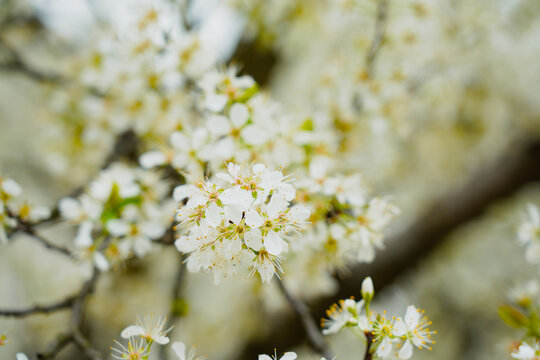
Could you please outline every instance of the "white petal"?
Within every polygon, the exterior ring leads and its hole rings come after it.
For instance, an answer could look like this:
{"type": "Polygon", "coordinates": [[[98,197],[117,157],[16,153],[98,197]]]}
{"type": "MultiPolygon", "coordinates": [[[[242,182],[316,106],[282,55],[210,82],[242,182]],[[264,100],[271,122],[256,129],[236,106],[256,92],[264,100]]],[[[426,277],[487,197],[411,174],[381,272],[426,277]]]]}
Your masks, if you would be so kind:
{"type": "Polygon", "coordinates": [[[207,126],[209,130],[213,135],[218,137],[229,133],[231,132],[231,128],[230,124],[228,120],[225,116],[221,115],[211,115],[208,119],[207,126]]]}
{"type": "Polygon", "coordinates": [[[118,219],[112,219],[107,222],[107,229],[113,236],[117,236],[117,237],[126,235],[130,229],[130,226],[125,221],[118,219]]]}
{"type": "Polygon", "coordinates": [[[154,222],[145,222],[140,225],[140,228],[142,232],[143,233],[147,236],[152,239],[157,239],[163,236],[164,235],[166,231],[166,227],[154,222]]]}
{"type": "Polygon", "coordinates": [[[121,186],[120,185],[119,191],[119,195],[123,198],[130,198],[139,195],[141,190],[138,184],[134,183],[128,183],[121,186]]]}
{"type": "Polygon", "coordinates": [[[417,326],[419,322],[420,318],[420,314],[416,307],[412,305],[411,305],[407,307],[406,313],[404,319],[406,323],[409,328],[413,328],[417,326]]]}
{"type": "Polygon", "coordinates": [[[238,207],[242,211],[246,211],[249,207],[253,201],[253,198],[250,191],[244,190],[236,187],[234,188],[227,189],[221,194],[220,198],[223,203],[227,205],[234,205],[238,207]]]}
{"type": "Polygon", "coordinates": [[[224,108],[228,101],[228,97],[224,95],[210,93],[206,95],[205,102],[205,107],[209,110],[215,112],[220,112],[224,108]]]}
{"type": "Polygon", "coordinates": [[[229,206],[225,206],[224,211],[225,209],[225,215],[227,219],[227,220],[231,221],[235,224],[239,224],[242,218],[242,212],[237,206],[231,205],[227,205],[229,206]]]}
{"type": "Polygon", "coordinates": [[[293,352],[287,352],[282,356],[280,360],[293,360],[297,358],[297,354],[293,352]]]}
{"type": "Polygon", "coordinates": [[[205,213],[207,223],[211,226],[216,227],[221,223],[223,218],[221,213],[221,209],[214,203],[212,203],[207,209],[205,213]]]}
{"type": "Polygon", "coordinates": [[[190,142],[188,137],[182,133],[180,132],[173,132],[170,136],[169,141],[173,148],[177,150],[184,150],[184,151],[189,149],[190,142]]]}
{"type": "Polygon", "coordinates": [[[17,182],[16,183],[13,179],[7,178],[9,179],[6,179],[1,182],[1,186],[4,192],[13,197],[17,197],[18,196],[22,193],[22,189],[17,182]]]}
{"type": "Polygon", "coordinates": [[[110,267],[108,261],[105,256],[101,253],[99,252],[95,252],[94,255],[94,262],[96,266],[99,270],[103,272],[108,271],[110,267]]]}
{"type": "Polygon", "coordinates": [[[263,223],[264,221],[263,219],[256,210],[248,210],[245,215],[245,223],[251,227],[252,228],[256,228],[260,227],[263,223]]]}
{"type": "Polygon", "coordinates": [[[173,350],[180,360],[186,360],[186,348],[184,343],[180,342],[176,342],[172,344],[172,348],[173,350]]]}
{"type": "Polygon", "coordinates": [[[249,145],[253,145],[255,146],[264,144],[268,140],[269,134],[260,127],[255,125],[248,125],[242,129],[241,134],[243,140],[249,145]]]}
{"type": "Polygon", "coordinates": [[[70,198],[62,198],[59,202],[59,209],[62,216],[67,219],[79,219],[82,215],[82,210],[80,204],[76,199],[70,198]]]}
{"type": "Polygon", "coordinates": [[[93,225],[92,223],[87,221],[88,222],[83,222],[79,227],[77,234],[74,240],[75,245],[78,247],[83,248],[87,248],[91,246],[93,242],[93,239],[91,235],[93,229],[93,225]]]}
{"type": "Polygon", "coordinates": [[[233,123],[234,127],[239,128],[246,123],[249,117],[249,111],[246,105],[240,103],[236,103],[231,106],[231,107],[229,115],[230,118],[232,123],[233,123]]]}
{"type": "Polygon", "coordinates": [[[397,318],[394,325],[393,330],[393,334],[396,336],[401,336],[405,335],[407,331],[407,327],[405,323],[401,318],[397,318]]]}
{"type": "Polygon", "coordinates": [[[155,335],[151,337],[155,342],[161,345],[165,345],[169,343],[170,340],[169,339],[167,336],[159,335],[155,335]]]}
{"type": "Polygon", "coordinates": [[[244,234],[244,240],[246,244],[246,245],[256,251],[259,251],[262,247],[263,244],[261,231],[258,229],[251,229],[251,230],[244,234]]]}
{"type": "Polygon", "coordinates": [[[279,255],[282,252],[283,248],[283,241],[277,233],[273,231],[270,231],[264,239],[264,245],[269,254],[275,255],[279,255]]]}
{"type": "Polygon", "coordinates": [[[163,164],[166,163],[166,156],[160,151],[154,150],[156,151],[150,151],[145,153],[140,156],[139,161],[139,162],[144,169],[149,169],[163,164]]]}
{"type": "Polygon", "coordinates": [[[28,360],[28,357],[23,353],[17,353],[16,356],[16,360],[28,360]]]}
{"type": "Polygon", "coordinates": [[[270,356],[263,354],[262,354],[258,356],[258,360],[273,360],[270,356]]]}
{"type": "Polygon", "coordinates": [[[377,356],[383,358],[387,357],[390,353],[392,349],[392,345],[391,341],[388,337],[384,337],[382,341],[379,345],[376,352],[377,356]]]}
{"type": "Polygon", "coordinates": [[[121,337],[125,339],[128,339],[135,336],[144,336],[145,334],[145,330],[143,327],[136,325],[132,325],[127,327],[121,332],[121,337]]]}
{"type": "Polygon", "coordinates": [[[292,221],[297,222],[302,222],[309,218],[310,212],[307,208],[301,205],[297,205],[292,207],[289,211],[289,217],[292,221]]]}
{"type": "Polygon", "coordinates": [[[182,201],[187,198],[191,197],[196,194],[200,193],[196,186],[187,184],[189,185],[181,185],[174,188],[173,195],[174,200],[178,202],[182,201]]]}
{"type": "Polygon", "coordinates": [[[284,184],[279,185],[278,190],[279,194],[287,201],[291,201],[295,198],[296,194],[295,188],[290,184],[286,183],[282,183],[284,184]]]}
{"type": "Polygon", "coordinates": [[[399,358],[405,360],[411,358],[413,351],[413,347],[410,341],[408,339],[404,344],[399,353],[399,358]]]}

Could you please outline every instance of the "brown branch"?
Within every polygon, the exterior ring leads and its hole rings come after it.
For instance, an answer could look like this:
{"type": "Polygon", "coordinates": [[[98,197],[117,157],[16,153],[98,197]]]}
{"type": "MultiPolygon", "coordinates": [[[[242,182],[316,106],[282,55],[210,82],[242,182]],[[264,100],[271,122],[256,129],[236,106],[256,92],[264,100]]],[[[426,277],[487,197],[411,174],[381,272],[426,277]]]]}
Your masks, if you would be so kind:
{"type": "Polygon", "coordinates": [[[70,332],[76,345],[82,350],[89,359],[96,360],[101,360],[102,358],[101,354],[97,350],[93,348],[91,342],[82,334],[83,316],[83,306],[87,298],[94,290],[100,274],[99,270],[94,267],[93,273],[91,278],[85,282],[80,292],[75,299],[72,308],[72,315],[70,323],[70,332]]]}
{"type": "MultiPolygon", "coordinates": [[[[170,311],[168,317],[168,323],[166,328],[174,327],[177,323],[179,318],[183,315],[178,308],[178,303],[181,299],[181,294],[186,272],[185,264],[184,263],[185,257],[182,253],[178,253],[178,268],[174,279],[172,288],[171,293],[171,300],[170,311]]],[[[168,354],[165,347],[159,347],[160,355],[160,359],[164,360],[168,360],[168,354]]],[[[171,332],[175,330],[173,328],[171,332]]]]}
{"type": "Polygon", "coordinates": [[[73,304],[75,300],[75,296],[71,296],[57,303],[50,305],[45,306],[41,305],[36,305],[30,308],[18,310],[0,310],[0,316],[11,317],[24,317],[36,314],[47,314],[66,309],[70,308],[73,304]]]}
{"type": "Polygon", "coordinates": [[[365,332],[366,340],[366,347],[364,355],[364,360],[372,360],[373,356],[373,354],[371,351],[371,346],[373,342],[373,334],[370,332],[365,332]]]}
{"type": "MultiPolygon", "coordinates": [[[[314,313],[323,318],[325,310],[333,303],[360,292],[361,280],[368,275],[372,277],[377,291],[393,283],[398,277],[415,268],[421,260],[425,258],[442,245],[452,231],[462,225],[480,216],[490,204],[513,194],[530,182],[540,181],[540,139],[522,139],[508,146],[509,151],[493,162],[482,167],[458,188],[439,199],[421,216],[405,230],[388,241],[388,247],[384,252],[379,252],[374,263],[357,266],[351,269],[349,276],[339,279],[339,290],[335,295],[318,299],[311,307],[314,313]]],[[[296,346],[306,338],[296,320],[289,317],[282,320],[266,335],[249,343],[237,359],[252,359],[269,347],[290,348],[296,346]]]]}
{"type": "Polygon", "coordinates": [[[34,227],[36,225],[42,224],[42,222],[34,224],[27,222],[19,217],[20,216],[15,216],[12,212],[8,210],[8,215],[13,218],[17,221],[17,226],[10,235],[10,237],[14,235],[19,231],[28,235],[39,242],[47,248],[47,249],[52,250],[66,256],[72,257],[73,253],[68,249],[62,246],[55,244],[46,238],[42,235],[38,233],[34,227]]]}
{"type": "Polygon", "coordinates": [[[48,360],[52,359],[62,350],[73,341],[73,335],[69,332],[59,335],[55,341],[50,344],[45,352],[39,353],[35,356],[39,360],[48,360]]]}
{"type": "Polygon", "coordinates": [[[388,9],[388,0],[378,0],[377,9],[377,15],[375,25],[374,36],[370,45],[366,59],[366,65],[368,73],[371,73],[372,68],[377,55],[383,43],[385,35],[386,29],[386,25],[388,9]]]}
{"type": "Polygon", "coordinates": [[[296,314],[300,319],[310,345],[314,351],[328,359],[333,359],[334,356],[328,344],[324,338],[307,306],[301,301],[293,296],[288,290],[281,279],[276,278],[276,281],[280,290],[296,314]]]}

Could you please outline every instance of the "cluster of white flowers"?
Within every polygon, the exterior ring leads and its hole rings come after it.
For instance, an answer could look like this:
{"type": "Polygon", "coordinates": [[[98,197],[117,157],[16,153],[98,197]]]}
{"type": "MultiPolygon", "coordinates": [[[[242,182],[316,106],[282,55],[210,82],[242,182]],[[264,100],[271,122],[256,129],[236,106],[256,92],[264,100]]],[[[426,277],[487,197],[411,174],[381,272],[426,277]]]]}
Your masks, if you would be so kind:
{"type": "Polygon", "coordinates": [[[370,310],[369,306],[374,294],[372,279],[368,277],[362,282],[362,300],[356,301],[352,298],[343,300],[333,306],[327,311],[328,319],[322,319],[323,334],[332,334],[337,333],[346,328],[362,339],[369,348],[370,353],[384,359],[391,355],[394,346],[400,349],[397,356],[401,359],[408,359],[412,357],[414,347],[431,349],[431,344],[436,343],[431,337],[438,332],[429,329],[431,322],[424,316],[422,311],[412,305],[408,306],[404,317],[394,317],[390,318],[386,316],[386,311],[379,313],[370,310]]]}
{"type": "Polygon", "coordinates": [[[91,258],[97,267],[103,271],[108,270],[111,263],[116,264],[133,255],[140,257],[152,250],[152,241],[162,237],[170,226],[174,211],[174,201],[169,199],[170,185],[166,182],[161,180],[157,174],[117,163],[107,169],[103,170],[81,195],[76,198],[69,197],[62,199],[59,203],[59,209],[62,217],[70,222],[78,225],[78,231],[74,241],[74,245],[83,257],[91,258]]]}
{"type": "Polygon", "coordinates": [[[183,234],[176,240],[176,246],[182,253],[188,253],[187,266],[190,271],[212,270],[216,283],[223,277],[235,273],[237,268],[246,265],[252,268],[252,273],[258,272],[264,282],[269,282],[275,273],[280,271],[281,256],[287,249],[290,235],[299,232],[310,213],[304,206],[298,205],[290,206],[296,195],[295,189],[281,171],[271,170],[261,164],[245,167],[232,163],[228,163],[228,173],[218,173],[215,180],[202,181],[197,185],[190,184],[177,187],[174,192],[175,200],[180,201],[188,199],[187,203],[178,210],[177,217],[183,234]]]}
{"type": "Polygon", "coordinates": [[[13,229],[17,226],[18,220],[27,223],[33,223],[48,218],[50,215],[50,209],[46,207],[31,205],[21,199],[22,189],[16,181],[10,178],[0,178],[0,245],[7,243],[7,230],[13,229]]]}
{"type": "MultiPolygon", "coordinates": [[[[153,316],[145,316],[142,320],[138,317],[137,324],[126,327],[121,333],[121,337],[128,340],[128,344],[126,347],[116,340],[117,348],[112,348],[112,357],[119,360],[147,360],[152,352],[152,345],[155,343],[161,345],[166,345],[170,341],[167,335],[172,328],[166,329],[165,326],[167,319],[153,316]]],[[[202,358],[196,356],[194,350],[187,352],[185,344],[181,342],[175,342],[170,346],[179,360],[202,360],[202,358]]]]}
{"type": "Polygon", "coordinates": [[[384,248],[383,239],[383,233],[391,221],[399,212],[398,208],[386,200],[378,197],[370,198],[369,191],[360,174],[354,174],[346,176],[322,176],[306,178],[299,186],[300,191],[305,191],[305,196],[309,197],[309,203],[314,209],[313,214],[310,219],[314,224],[307,235],[310,237],[311,246],[317,246],[325,251],[325,255],[335,264],[340,264],[354,262],[370,262],[374,260],[375,250],[384,248]]]}
{"type": "Polygon", "coordinates": [[[53,113],[52,118],[57,125],[49,129],[50,164],[58,173],[84,171],[81,167],[88,164],[97,165],[104,154],[112,148],[115,137],[128,130],[150,138],[163,137],[175,130],[183,119],[192,117],[189,110],[192,102],[186,88],[216,63],[216,57],[211,48],[200,39],[197,30],[188,30],[182,19],[186,10],[180,2],[163,0],[153,1],[137,0],[119,4],[123,9],[112,21],[98,31],[96,38],[91,40],[82,61],[79,56],[70,68],[74,81],[69,88],[58,88],[51,96],[53,113]]]}

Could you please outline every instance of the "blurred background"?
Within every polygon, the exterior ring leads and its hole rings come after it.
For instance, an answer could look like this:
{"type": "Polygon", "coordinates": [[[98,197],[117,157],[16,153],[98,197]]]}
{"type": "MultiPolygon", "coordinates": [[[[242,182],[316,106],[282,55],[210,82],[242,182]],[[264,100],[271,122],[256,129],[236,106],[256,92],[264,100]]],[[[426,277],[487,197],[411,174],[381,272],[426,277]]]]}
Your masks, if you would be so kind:
{"type": "MultiPolygon", "coordinates": [[[[201,45],[211,50],[218,64],[237,65],[241,73],[253,76],[262,90],[277,100],[292,118],[329,117],[343,135],[341,144],[349,150],[344,163],[361,171],[376,193],[390,198],[402,211],[392,224],[385,247],[371,264],[353,266],[321,284],[313,293],[302,293],[316,318],[324,317],[324,310],[337,299],[359,294],[361,279],[370,274],[378,294],[374,307],[401,314],[411,302],[427,311],[438,333],[434,350],[415,353],[417,359],[507,359],[517,334],[497,316],[497,307],[507,301],[508,290],[521,282],[538,277],[537,268],[524,261],[524,250],[516,240],[516,229],[524,217],[527,202],[540,205],[540,2],[533,0],[188,0],[180,3],[186,31],[197,31],[201,45]]],[[[114,145],[114,134],[85,132],[85,125],[74,130],[75,120],[58,116],[59,88],[82,67],[94,47],[96,38],[107,39],[107,24],[119,25],[138,2],[94,0],[0,0],[0,174],[15,178],[25,188],[25,196],[33,202],[51,206],[93,177],[114,145]]],[[[185,274],[186,307],[172,337],[197,346],[197,351],[211,359],[255,359],[257,354],[297,350],[300,359],[320,359],[306,345],[306,339],[295,318],[275,289],[266,288],[251,296],[252,282],[229,278],[217,287],[205,274],[185,274]]],[[[88,305],[87,326],[95,345],[107,355],[115,337],[141,313],[168,314],[170,305],[168,297],[179,256],[165,247],[103,278],[88,305]]],[[[0,308],[24,307],[37,303],[49,303],[77,291],[84,276],[77,265],[21,236],[0,249],[0,308]]],[[[11,339],[9,346],[0,347],[0,359],[14,359],[16,351],[31,353],[53,341],[70,317],[65,312],[21,318],[0,318],[0,331],[11,339]]],[[[364,347],[349,333],[328,337],[338,359],[359,359],[364,347]]],[[[61,244],[70,242],[75,230],[62,224],[45,228],[43,233],[61,244]]],[[[76,348],[67,348],[57,359],[82,359],[76,348]]],[[[161,127],[157,117],[151,126],[161,127]]]]}

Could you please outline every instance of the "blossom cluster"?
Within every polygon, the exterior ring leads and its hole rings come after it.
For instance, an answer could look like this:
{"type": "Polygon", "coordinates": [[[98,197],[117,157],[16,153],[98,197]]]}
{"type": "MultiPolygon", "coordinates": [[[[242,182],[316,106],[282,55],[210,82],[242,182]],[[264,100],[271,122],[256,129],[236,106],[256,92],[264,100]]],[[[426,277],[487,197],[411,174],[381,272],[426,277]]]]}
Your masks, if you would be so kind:
{"type": "Polygon", "coordinates": [[[436,343],[431,337],[438,332],[429,329],[431,322],[424,316],[424,312],[412,305],[408,306],[405,315],[401,317],[388,317],[385,311],[378,313],[369,308],[374,295],[372,279],[368,277],[362,282],[362,300],[356,302],[353,298],[342,300],[338,304],[334,304],[327,312],[328,318],[322,320],[323,334],[335,334],[346,328],[361,339],[367,345],[369,353],[383,359],[389,357],[395,347],[400,349],[397,355],[401,359],[408,359],[412,357],[414,347],[431,350],[431,344],[436,343]]]}
{"type": "Polygon", "coordinates": [[[32,205],[21,199],[22,189],[18,183],[11,178],[4,178],[0,177],[0,245],[8,242],[6,230],[12,230],[17,226],[18,222],[33,223],[46,219],[50,216],[50,209],[44,206],[40,206],[32,205]]]}
{"type": "Polygon", "coordinates": [[[66,220],[79,226],[74,240],[74,244],[80,256],[92,260],[96,267],[103,271],[108,270],[111,264],[117,264],[132,256],[142,257],[152,250],[152,242],[164,236],[170,226],[174,211],[174,200],[167,198],[170,191],[170,186],[167,182],[160,179],[160,175],[118,163],[116,163],[101,172],[78,197],[67,197],[60,200],[59,205],[60,214],[66,220]]]}
{"type": "Polygon", "coordinates": [[[229,162],[227,173],[217,173],[214,180],[201,181],[198,186],[191,184],[178,186],[174,192],[175,200],[188,202],[177,211],[179,226],[183,233],[175,242],[178,251],[189,254],[187,265],[189,271],[212,270],[215,281],[219,282],[221,278],[234,273],[238,267],[247,266],[252,268],[252,273],[258,272],[263,282],[269,282],[275,273],[281,271],[282,254],[286,252],[291,234],[299,233],[310,212],[302,205],[290,206],[296,195],[295,189],[281,171],[269,169],[260,163],[245,167],[229,162]]]}

